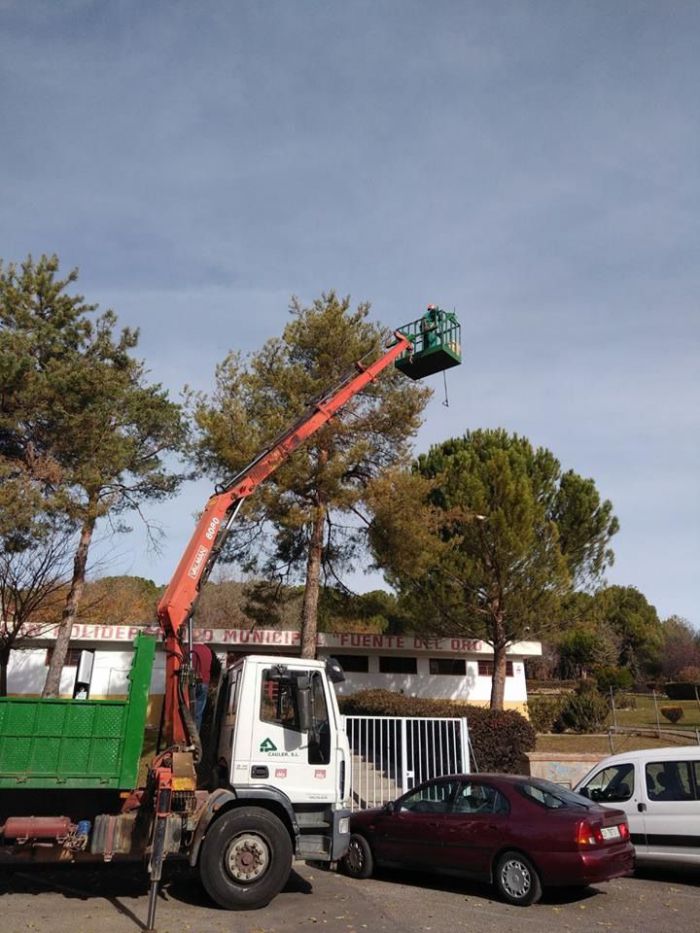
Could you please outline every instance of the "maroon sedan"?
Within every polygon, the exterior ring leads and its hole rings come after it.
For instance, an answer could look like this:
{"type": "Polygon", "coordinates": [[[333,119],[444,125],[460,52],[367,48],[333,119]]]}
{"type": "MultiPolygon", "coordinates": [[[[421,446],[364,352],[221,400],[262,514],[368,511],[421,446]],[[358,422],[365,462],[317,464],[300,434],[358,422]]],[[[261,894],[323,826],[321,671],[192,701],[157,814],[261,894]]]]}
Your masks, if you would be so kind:
{"type": "Polygon", "coordinates": [[[605,808],[556,784],[530,777],[492,774],[454,775],[428,781],[381,809],[356,812],[351,819],[351,842],[341,868],[352,877],[367,878],[376,865],[458,874],[493,883],[506,902],[524,906],[537,902],[545,886],[585,886],[632,873],[634,865],[634,848],[630,842],[627,818],[622,810],[605,808]]]}

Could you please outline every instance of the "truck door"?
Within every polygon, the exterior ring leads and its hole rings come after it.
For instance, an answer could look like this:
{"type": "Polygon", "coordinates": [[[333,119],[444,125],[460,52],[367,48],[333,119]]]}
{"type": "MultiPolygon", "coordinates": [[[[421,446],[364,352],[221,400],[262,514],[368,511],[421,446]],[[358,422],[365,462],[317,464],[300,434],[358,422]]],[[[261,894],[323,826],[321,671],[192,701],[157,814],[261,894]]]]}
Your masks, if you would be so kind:
{"type": "MultiPolygon", "coordinates": [[[[273,667],[258,668],[257,685],[257,703],[258,715],[251,733],[249,784],[257,783],[276,786],[294,802],[334,802],[337,798],[335,757],[333,753],[335,726],[330,717],[330,707],[326,691],[328,687],[325,676],[318,670],[294,671],[294,679],[276,680],[273,667]],[[299,696],[296,684],[305,678],[311,695],[312,729],[302,732],[299,711],[299,696]]],[[[237,754],[236,781],[241,779],[240,759],[237,754]]]]}
{"type": "Polygon", "coordinates": [[[235,731],[239,701],[238,690],[240,675],[240,669],[231,669],[227,675],[225,704],[221,723],[218,747],[218,761],[225,762],[229,771],[231,764],[231,755],[235,740],[235,731]]]}

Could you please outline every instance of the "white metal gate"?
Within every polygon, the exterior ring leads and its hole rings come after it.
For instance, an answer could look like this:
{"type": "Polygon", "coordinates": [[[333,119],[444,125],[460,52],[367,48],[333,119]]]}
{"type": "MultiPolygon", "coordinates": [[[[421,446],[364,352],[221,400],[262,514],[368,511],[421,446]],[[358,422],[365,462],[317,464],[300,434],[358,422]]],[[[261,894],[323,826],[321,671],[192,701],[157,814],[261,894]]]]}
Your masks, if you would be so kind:
{"type": "Polygon", "coordinates": [[[432,719],[407,717],[344,716],[352,757],[351,786],[351,809],[364,809],[383,805],[387,801],[395,799],[422,781],[443,775],[470,772],[468,725],[466,718],[432,719]]]}

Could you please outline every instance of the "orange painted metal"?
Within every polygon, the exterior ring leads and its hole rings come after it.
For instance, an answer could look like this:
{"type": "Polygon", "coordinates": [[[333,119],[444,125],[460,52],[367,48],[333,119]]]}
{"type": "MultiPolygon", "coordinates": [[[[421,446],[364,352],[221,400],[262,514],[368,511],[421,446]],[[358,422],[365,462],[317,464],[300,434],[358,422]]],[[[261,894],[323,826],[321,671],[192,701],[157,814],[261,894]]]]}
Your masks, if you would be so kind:
{"type": "MultiPolygon", "coordinates": [[[[281,435],[250,464],[235,477],[226,489],[211,496],[198,522],[193,535],[159,604],[158,617],[165,636],[167,654],[164,734],[167,744],[181,744],[187,740],[187,733],[180,711],[178,680],[184,659],[180,633],[191,615],[201,586],[211,570],[234,510],[302,444],[313,435],[353,398],[412,346],[411,341],[400,332],[395,332],[394,341],[377,360],[365,367],[358,363],[355,372],[315,402],[299,420],[281,435]]],[[[185,702],[189,703],[187,690],[183,689],[185,702]]]]}

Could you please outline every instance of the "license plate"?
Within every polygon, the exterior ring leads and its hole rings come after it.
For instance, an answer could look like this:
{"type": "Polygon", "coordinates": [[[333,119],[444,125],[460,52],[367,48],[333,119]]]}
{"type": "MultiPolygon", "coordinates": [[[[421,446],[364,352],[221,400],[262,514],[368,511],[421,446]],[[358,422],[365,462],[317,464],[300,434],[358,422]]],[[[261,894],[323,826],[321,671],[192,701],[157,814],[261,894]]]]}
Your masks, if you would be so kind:
{"type": "Polygon", "coordinates": [[[616,839],[620,838],[620,832],[619,828],[616,824],[615,826],[603,827],[601,831],[602,837],[607,840],[616,839]]]}

